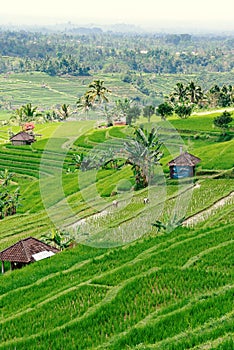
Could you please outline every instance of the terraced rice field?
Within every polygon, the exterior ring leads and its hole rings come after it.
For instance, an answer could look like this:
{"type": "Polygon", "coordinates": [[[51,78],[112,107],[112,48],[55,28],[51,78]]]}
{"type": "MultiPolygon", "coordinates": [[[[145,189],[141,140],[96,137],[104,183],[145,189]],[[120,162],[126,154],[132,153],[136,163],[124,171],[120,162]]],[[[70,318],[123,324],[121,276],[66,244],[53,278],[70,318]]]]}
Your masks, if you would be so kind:
{"type": "Polygon", "coordinates": [[[111,193],[122,179],[131,181],[133,176],[130,167],[85,172],[80,179],[78,172],[68,172],[74,152],[85,152],[102,147],[106,139],[113,146],[119,147],[120,139],[126,137],[126,128],[115,128],[93,131],[93,122],[84,121],[60,126],[41,127],[42,138],[30,148],[10,146],[3,142],[0,149],[0,169],[8,168],[16,174],[14,181],[21,186],[22,204],[16,215],[0,221],[0,250],[29,235],[39,238],[55,225],[71,230],[79,243],[76,247],[21,269],[0,276],[0,349],[56,349],[111,349],[115,350],[140,349],[154,350],[217,349],[229,350],[234,348],[234,331],[233,238],[234,230],[233,201],[224,201],[223,205],[213,210],[214,203],[233,193],[233,178],[229,175],[233,166],[230,152],[232,140],[216,148],[212,142],[207,145],[199,139],[192,145],[185,138],[185,145],[205,157],[199,171],[217,170],[216,176],[198,176],[190,182],[185,181],[180,183],[168,179],[166,162],[171,155],[167,154],[162,166],[165,178],[150,188],[136,192],[130,191],[118,193],[119,208],[113,208],[111,193]],[[211,207],[210,214],[194,225],[161,232],[151,225],[158,219],[165,222],[173,213],[187,218],[204,211],[211,207]],[[143,198],[150,195],[150,203],[145,207],[143,198]],[[209,167],[211,155],[217,167],[209,167]]]}
{"type": "Polygon", "coordinates": [[[233,342],[233,225],[205,230],[178,229],[169,235],[153,234],[125,247],[107,251],[80,246],[70,251],[59,254],[48,261],[40,262],[1,278],[1,329],[2,335],[0,348],[7,349],[35,349],[60,349],[64,348],[77,349],[121,349],[137,348],[142,349],[183,349],[200,348],[207,345],[215,349],[223,344],[223,349],[230,349],[233,342]]]}

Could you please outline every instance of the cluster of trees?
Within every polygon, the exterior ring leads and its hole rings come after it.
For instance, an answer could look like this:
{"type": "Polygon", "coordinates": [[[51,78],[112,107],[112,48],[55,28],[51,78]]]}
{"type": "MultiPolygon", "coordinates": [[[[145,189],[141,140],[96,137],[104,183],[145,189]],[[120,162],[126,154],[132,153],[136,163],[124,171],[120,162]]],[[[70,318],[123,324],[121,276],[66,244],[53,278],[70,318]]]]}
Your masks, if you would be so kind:
{"type": "Polygon", "coordinates": [[[147,128],[139,127],[135,127],[132,135],[124,142],[124,146],[121,151],[110,148],[85,155],[84,153],[73,155],[73,165],[82,171],[93,169],[105,168],[104,169],[110,168],[118,170],[127,165],[131,165],[135,180],[134,190],[136,190],[147,187],[154,177],[154,167],[158,165],[163,154],[161,150],[162,144],[159,140],[158,135],[158,130],[154,128],[148,130],[147,128]]]}
{"type": "MultiPolygon", "coordinates": [[[[163,34],[133,34],[104,32],[100,31],[95,33],[80,34],[75,32],[71,33],[47,33],[19,31],[0,31],[0,45],[2,49],[0,59],[0,72],[17,71],[21,72],[30,71],[41,71],[53,75],[69,74],[74,75],[87,75],[94,72],[119,72],[124,74],[128,71],[160,74],[189,73],[199,72],[203,69],[207,72],[231,72],[234,66],[234,61],[232,50],[234,38],[227,36],[193,36],[186,34],[179,35],[163,34]]],[[[123,78],[131,82],[132,76],[128,75],[123,78]]]]}
{"type": "Polygon", "coordinates": [[[192,81],[186,85],[182,82],[178,82],[170,95],[166,97],[165,102],[159,105],[157,109],[157,113],[163,118],[167,116],[172,115],[174,111],[178,116],[182,118],[186,118],[190,116],[194,108],[201,108],[208,107],[212,108],[217,107],[227,107],[231,106],[234,102],[234,89],[232,85],[224,85],[220,87],[216,85],[212,87],[207,91],[205,91],[198,85],[197,85],[192,81]]]}
{"type": "Polygon", "coordinates": [[[6,169],[4,171],[0,171],[0,219],[3,219],[4,217],[16,214],[16,211],[20,203],[20,190],[19,188],[13,189],[12,190],[11,181],[13,177],[15,175],[11,173],[6,169]]]}
{"type": "Polygon", "coordinates": [[[73,110],[69,105],[65,103],[51,111],[47,111],[43,113],[39,111],[37,107],[33,107],[31,103],[22,106],[14,111],[14,115],[10,118],[10,122],[22,125],[26,122],[37,121],[37,122],[60,121],[64,121],[73,114],[77,114],[81,112],[87,115],[92,110],[106,119],[108,127],[113,125],[114,121],[124,121],[127,125],[131,125],[142,115],[150,121],[152,115],[157,114],[163,119],[175,113],[181,118],[188,118],[195,108],[200,109],[210,107],[228,107],[234,104],[234,89],[232,85],[224,85],[220,87],[216,84],[207,91],[205,91],[193,81],[187,84],[178,82],[171,93],[165,97],[165,101],[157,106],[152,104],[143,106],[137,101],[126,98],[110,101],[109,97],[111,93],[110,89],[106,87],[103,80],[94,80],[89,84],[86,92],[76,101],[76,106],[73,110]]]}
{"type": "Polygon", "coordinates": [[[107,122],[108,126],[113,125],[113,120],[122,120],[126,121],[126,124],[130,125],[139,117],[141,113],[141,109],[136,103],[127,98],[114,100],[114,103],[109,103],[109,95],[111,92],[104,84],[104,80],[95,80],[89,84],[88,89],[84,94],[84,95],[79,98],[77,102],[77,109],[87,113],[91,110],[96,110],[96,112],[106,117],[107,122]]]}
{"type": "Polygon", "coordinates": [[[27,103],[29,104],[23,105],[20,108],[16,109],[10,119],[10,122],[21,126],[28,122],[34,122],[43,123],[41,122],[63,121],[67,119],[71,114],[72,113],[69,105],[67,104],[63,104],[59,107],[51,111],[47,111],[43,113],[39,111],[37,106],[32,106],[32,103],[27,103]]]}
{"type": "Polygon", "coordinates": [[[12,123],[17,123],[18,125],[22,125],[26,122],[31,122],[37,120],[42,117],[42,113],[41,113],[37,111],[37,107],[33,107],[31,103],[27,103],[29,104],[23,105],[20,108],[16,109],[14,113],[10,119],[12,123]]]}
{"type": "MultiPolygon", "coordinates": [[[[70,75],[75,76],[89,76],[90,67],[82,65],[78,60],[71,55],[67,56],[63,55],[55,58],[51,57],[47,57],[40,60],[41,61],[35,60],[27,61],[26,70],[29,71],[38,71],[46,73],[52,76],[70,75]]],[[[25,65],[23,60],[21,60],[21,70],[25,70],[25,65]]]]}

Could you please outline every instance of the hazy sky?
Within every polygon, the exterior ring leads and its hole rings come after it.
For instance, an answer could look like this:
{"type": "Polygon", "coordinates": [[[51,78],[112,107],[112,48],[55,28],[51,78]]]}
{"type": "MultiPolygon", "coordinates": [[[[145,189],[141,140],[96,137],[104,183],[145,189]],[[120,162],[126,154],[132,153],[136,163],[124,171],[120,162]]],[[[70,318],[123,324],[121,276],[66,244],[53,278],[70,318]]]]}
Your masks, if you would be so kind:
{"type": "Polygon", "coordinates": [[[111,0],[48,0],[5,0],[0,13],[0,21],[7,21],[12,23],[21,21],[30,22],[35,22],[67,21],[79,21],[83,23],[92,21],[96,23],[118,23],[123,22],[139,24],[150,24],[165,21],[195,21],[204,23],[209,22],[225,22],[234,23],[234,0],[197,0],[195,1],[183,0],[111,0]]]}

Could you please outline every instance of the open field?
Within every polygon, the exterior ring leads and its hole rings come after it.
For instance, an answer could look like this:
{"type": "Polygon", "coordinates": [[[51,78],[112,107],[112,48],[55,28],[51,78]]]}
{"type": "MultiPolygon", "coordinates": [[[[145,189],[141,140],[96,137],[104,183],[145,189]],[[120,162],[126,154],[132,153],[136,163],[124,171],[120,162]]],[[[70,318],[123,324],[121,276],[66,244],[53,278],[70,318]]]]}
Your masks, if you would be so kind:
{"type": "MultiPolygon", "coordinates": [[[[1,106],[0,115],[0,120],[8,119],[11,113],[1,112],[3,111],[17,108],[30,102],[40,110],[49,110],[64,103],[75,106],[77,100],[87,89],[88,84],[97,77],[93,76],[87,77],[71,77],[67,76],[59,77],[52,77],[44,73],[38,72],[32,72],[28,73],[12,73],[4,75],[0,73],[0,102],[1,106]]],[[[155,74],[142,74],[141,77],[144,81],[146,87],[155,92],[154,103],[158,104],[163,102],[163,96],[168,95],[179,81],[184,83],[188,83],[192,80],[197,82],[204,89],[208,89],[219,81],[220,85],[227,84],[234,85],[233,75],[230,73],[212,73],[206,74],[190,74],[186,75],[176,74],[159,75],[155,74]]],[[[146,102],[152,102],[152,97],[143,94],[134,84],[126,83],[122,81],[122,77],[119,73],[111,74],[106,73],[102,75],[98,75],[98,79],[104,80],[105,84],[112,92],[110,99],[114,101],[119,98],[127,98],[131,99],[140,98],[146,102]]]]}
{"type": "MultiPolygon", "coordinates": [[[[218,130],[212,128],[212,115],[202,115],[183,120],[171,118],[169,123],[177,129],[176,133],[166,128],[160,131],[160,138],[165,141],[164,156],[156,174],[156,181],[151,187],[138,191],[128,190],[118,191],[121,181],[132,185],[134,180],[131,168],[89,170],[85,172],[74,171],[73,154],[82,152],[86,154],[113,147],[119,149],[130,132],[129,127],[113,127],[105,129],[94,129],[95,121],[79,121],[36,125],[35,132],[42,135],[32,146],[13,146],[8,143],[8,126],[1,127],[0,140],[0,170],[8,169],[15,174],[11,188],[21,187],[21,204],[16,215],[0,220],[0,250],[27,236],[40,237],[54,227],[64,228],[70,231],[79,243],[76,247],[62,252],[51,258],[40,261],[19,270],[6,272],[0,279],[0,349],[54,349],[111,349],[116,350],[131,349],[154,350],[216,349],[229,350],[234,348],[233,316],[233,245],[234,229],[233,200],[227,201],[220,207],[215,207],[215,203],[233,194],[233,162],[234,140],[218,142],[218,130]],[[169,180],[168,161],[178,154],[182,141],[184,149],[201,158],[196,177],[188,181],[169,180]],[[190,218],[197,214],[201,215],[209,208],[209,215],[190,226],[159,232],[151,225],[158,220],[165,222],[174,216],[190,218]],[[112,201],[116,198],[119,202],[118,208],[113,208],[112,201]],[[145,197],[151,198],[148,207],[142,202],[145,197]],[[112,198],[111,193],[117,190],[118,195],[112,198]]],[[[69,93],[68,86],[63,82],[63,95],[60,88],[61,78],[51,79],[50,103],[56,100],[58,92],[63,103],[72,103],[74,96],[69,93]]],[[[44,107],[47,101],[41,93],[42,75],[33,74],[31,79],[35,95],[35,103],[40,94],[44,107]]],[[[160,124],[159,118],[155,117],[151,121],[160,124]]],[[[27,85],[23,78],[18,75],[17,79],[27,85]]],[[[12,131],[17,132],[20,127],[12,127],[12,131]]],[[[14,76],[10,77],[14,88],[14,76]]],[[[18,104],[23,101],[19,95],[18,104]]]]}

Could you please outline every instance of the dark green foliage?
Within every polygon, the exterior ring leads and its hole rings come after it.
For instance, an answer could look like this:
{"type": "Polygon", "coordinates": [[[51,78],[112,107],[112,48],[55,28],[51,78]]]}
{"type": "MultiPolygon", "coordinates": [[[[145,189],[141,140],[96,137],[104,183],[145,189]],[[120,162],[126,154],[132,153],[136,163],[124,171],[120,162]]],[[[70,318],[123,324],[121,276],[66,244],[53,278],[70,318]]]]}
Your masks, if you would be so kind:
{"type": "Polygon", "coordinates": [[[222,133],[224,136],[229,128],[229,124],[233,121],[233,118],[230,116],[233,114],[227,111],[224,111],[221,115],[215,118],[214,119],[214,125],[221,129],[222,129],[222,133]]]}
{"type": "Polygon", "coordinates": [[[10,173],[8,169],[3,170],[5,171],[0,171],[0,219],[4,219],[3,218],[8,216],[15,215],[18,207],[20,204],[20,189],[19,187],[15,188],[12,189],[11,183],[11,179],[14,177],[14,173],[10,173]]]}
{"type": "Polygon", "coordinates": [[[233,65],[233,58],[231,49],[233,45],[233,38],[225,35],[220,39],[219,35],[210,37],[195,35],[181,34],[183,35],[168,34],[156,35],[152,34],[122,33],[109,33],[92,31],[84,34],[75,28],[70,32],[60,33],[43,33],[38,32],[34,33],[23,31],[1,31],[0,45],[3,49],[0,58],[0,68],[2,72],[7,73],[13,69],[20,72],[37,71],[46,72],[52,76],[57,75],[89,76],[94,70],[113,73],[121,73],[124,81],[131,83],[136,81],[138,88],[148,93],[147,88],[139,77],[134,77],[134,72],[160,74],[191,73],[204,71],[209,72],[219,72],[232,71],[233,65]],[[189,40],[185,39],[187,35],[189,40]],[[144,46],[144,52],[141,51],[144,46]]]}
{"type": "Polygon", "coordinates": [[[191,105],[181,104],[177,104],[174,109],[175,112],[180,118],[185,119],[186,119],[191,115],[193,108],[191,105]]]}
{"type": "Polygon", "coordinates": [[[158,130],[154,128],[148,131],[149,130],[139,127],[141,128],[135,128],[134,137],[130,140],[125,142],[124,150],[126,154],[127,158],[127,164],[131,164],[135,179],[135,188],[136,190],[147,187],[152,179],[153,174],[154,170],[154,166],[159,164],[159,160],[162,158],[162,153],[160,149],[162,145],[158,138],[158,130]]]}
{"type": "Polygon", "coordinates": [[[161,119],[165,119],[168,116],[172,115],[173,113],[174,108],[167,102],[165,102],[161,104],[157,107],[157,114],[161,116],[163,118],[161,119]]]}

